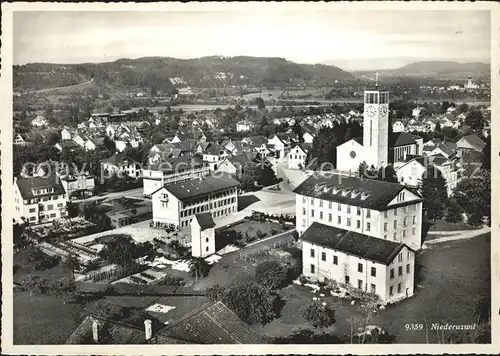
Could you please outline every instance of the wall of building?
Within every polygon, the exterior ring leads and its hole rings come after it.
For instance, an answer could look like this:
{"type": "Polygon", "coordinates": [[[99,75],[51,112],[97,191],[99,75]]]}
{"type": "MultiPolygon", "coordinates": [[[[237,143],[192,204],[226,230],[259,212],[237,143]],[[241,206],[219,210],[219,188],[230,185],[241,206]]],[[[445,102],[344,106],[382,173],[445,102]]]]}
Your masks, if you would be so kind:
{"type": "Polygon", "coordinates": [[[195,219],[191,226],[191,236],[192,256],[197,257],[206,257],[215,253],[215,232],[214,228],[206,229],[201,231],[199,226],[195,219]]]}
{"type": "Polygon", "coordinates": [[[387,268],[386,279],[386,292],[384,300],[388,302],[394,302],[414,295],[414,280],[415,258],[414,252],[405,247],[404,247],[399,254],[387,268]],[[394,278],[391,278],[391,270],[394,270],[394,278]],[[398,293],[398,285],[401,284],[401,291],[398,293]],[[399,270],[401,267],[402,275],[399,274],[399,270]],[[393,294],[391,296],[391,285],[393,294]]]}
{"type": "Polygon", "coordinates": [[[179,222],[180,208],[181,202],[174,196],[165,189],[161,189],[155,193],[152,197],[153,223],[173,224],[179,227],[179,222]],[[167,200],[164,199],[164,194],[166,194],[167,200]]]}
{"type": "Polygon", "coordinates": [[[65,194],[61,195],[53,195],[36,198],[29,202],[23,199],[17,186],[17,184],[15,184],[14,192],[15,218],[17,222],[22,222],[23,217],[27,219],[31,224],[35,224],[49,222],[67,216],[65,194]]]}
{"type": "Polygon", "coordinates": [[[291,169],[300,169],[300,168],[305,166],[305,163],[307,154],[303,152],[300,148],[296,147],[293,147],[287,155],[288,164],[288,168],[291,169]]]}
{"type": "Polygon", "coordinates": [[[366,160],[366,156],[364,147],[354,140],[351,140],[341,145],[337,146],[337,169],[341,171],[350,171],[356,173],[361,163],[366,160]],[[355,152],[355,157],[352,157],[351,152],[355,152]]]}

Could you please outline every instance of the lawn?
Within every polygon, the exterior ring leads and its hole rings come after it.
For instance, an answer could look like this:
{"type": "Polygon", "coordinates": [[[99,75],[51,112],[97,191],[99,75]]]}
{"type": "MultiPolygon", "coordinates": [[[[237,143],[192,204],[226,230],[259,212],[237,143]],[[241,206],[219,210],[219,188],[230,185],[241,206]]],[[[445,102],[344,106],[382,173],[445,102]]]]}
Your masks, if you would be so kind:
{"type": "Polygon", "coordinates": [[[465,223],[450,223],[444,220],[440,219],[434,222],[430,222],[431,224],[430,229],[429,227],[429,232],[446,231],[457,231],[472,230],[477,229],[465,223]]]}
{"type": "Polygon", "coordinates": [[[241,233],[243,243],[246,244],[257,241],[257,240],[275,235],[285,231],[281,224],[273,222],[259,222],[247,219],[244,219],[239,222],[226,228],[221,229],[216,231],[216,239],[217,243],[216,250],[219,250],[227,245],[236,243],[236,236],[241,233]]]}
{"type": "MultiPolygon", "coordinates": [[[[414,297],[395,305],[388,306],[386,310],[378,310],[370,323],[381,326],[396,336],[395,343],[426,343],[425,331],[405,331],[405,323],[433,323],[470,324],[478,321],[476,302],[482,294],[489,296],[490,290],[490,234],[484,234],[471,239],[440,244],[426,250],[417,257],[419,275],[418,284],[414,297]]],[[[310,302],[315,295],[308,287],[293,285],[279,291],[285,303],[280,316],[265,326],[254,326],[255,330],[261,334],[274,337],[287,336],[296,329],[307,326],[301,314],[301,307],[310,302]]],[[[339,336],[345,336],[350,334],[349,318],[363,316],[358,304],[352,305],[346,301],[326,295],[322,299],[336,310],[336,323],[333,328],[339,336]]],[[[430,344],[437,342],[436,332],[429,332],[428,339],[430,344]]]]}

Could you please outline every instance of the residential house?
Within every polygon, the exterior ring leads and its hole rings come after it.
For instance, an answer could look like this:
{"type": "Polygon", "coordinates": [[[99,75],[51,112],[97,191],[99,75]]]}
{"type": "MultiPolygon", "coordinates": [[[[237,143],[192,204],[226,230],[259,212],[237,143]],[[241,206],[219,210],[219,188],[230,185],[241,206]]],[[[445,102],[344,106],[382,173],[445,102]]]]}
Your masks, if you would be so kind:
{"type": "Polygon", "coordinates": [[[291,148],[287,155],[287,165],[289,169],[301,169],[305,168],[305,164],[308,150],[308,146],[304,144],[296,144],[295,146],[291,148]]]}
{"type": "Polygon", "coordinates": [[[39,128],[48,126],[49,122],[48,121],[45,117],[38,115],[31,121],[31,125],[34,127],[38,127],[39,128]]]}
{"type": "Polygon", "coordinates": [[[209,166],[211,171],[217,170],[218,164],[230,155],[226,150],[224,147],[217,145],[212,145],[204,152],[203,153],[203,161],[207,163],[209,166]]]}
{"type": "Polygon", "coordinates": [[[249,165],[253,165],[257,164],[257,155],[254,151],[250,153],[244,153],[234,156],[230,156],[225,159],[218,165],[217,172],[224,172],[231,175],[239,177],[243,172],[245,166],[249,165]]]}
{"type": "Polygon", "coordinates": [[[88,138],[84,145],[84,150],[87,151],[93,151],[96,149],[103,148],[104,146],[104,138],[100,137],[97,137],[93,138],[88,138]]]}
{"type": "Polygon", "coordinates": [[[75,133],[73,137],[72,136],[72,141],[82,148],[84,147],[86,140],[83,135],[79,134],[80,133],[75,133]]]}
{"type": "Polygon", "coordinates": [[[302,137],[305,144],[312,144],[315,137],[315,136],[312,132],[308,131],[307,131],[303,133],[302,137]]]}
{"type": "Polygon", "coordinates": [[[62,184],[57,178],[55,174],[45,177],[30,177],[14,178],[14,218],[16,222],[21,223],[25,221],[31,224],[36,224],[48,222],[67,216],[66,205],[66,193],[62,184]]]}
{"type": "Polygon", "coordinates": [[[482,152],[486,143],[480,138],[476,135],[475,134],[471,134],[463,137],[459,140],[458,140],[456,144],[457,146],[457,150],[464,152],[471,151],[482,152]]]}
{"type": "Polygon", "coordinates": [[[63,141],[71,139],[73,134],[71,130],[67,128],[63,128],[61,131],[61,138],[63,141]]]}
{"type": "Polygon", "coordinates": [[[398,120],[399,121],[394,122],[393,127],[393,129],[392,129],[394,133],[398,133],[403,132],[405,131],[405,127],[403,123],[402,122],[398,120]]]}
{"type": "Polygon", "coordinates": [[[252,130],[254,126],[255,125],[251,122],[247,120],[242,120],[238,122],[237,121],[236,128],[237,132],[247,132],[252,130]]]}
{"type": "Polygon", "coordinates": [[[120,176],[126,175],[133,178],[139,178],[141,170],[141,164],[124,155],[120,153],[117,153],[105,160],[101,161],[101,167],[104,173],[105,171],[108,178],[113,174],[116,174],[120,176]]]}
{"type": "Polygon", "coordinates": [[[79,174],[69,174],[60,178],[61,183],[64,188],[65,192],[65,198],[68,202],[72,198],[75,193],[80,193],[86,196],[92,195],[95,188],[95,177],[87,173],[83,173],[79,174]]]}
{"type": "Polygon", "coordinates": [[[395,163],[405,160],[405,155],[422,155],[423,151],[423,140],[421,137],[404,132],[398,132],[400,133],[395,133],[389,137],[389,158],[390,162],[395,163]]]}
{"type": "Polygon", "coordinates": [[[216,177],[208,176],[202,179],[194,179],[189,181],[165,185],[156,191],[152,193],[153,219],[154,224],[172,224],[182,229],[190,225],[192,220],[196,214],[208,212],[215,218],[228,215],[237,211],[239,182],[235,179],[229,176],[224,175],[216,177]]]}
{"type": "Polygon", "coordinates": [[[54,146],[57,150],[61,152],[64,151],[69,151],[71,152],[81,148],[82,147],[72,140],[67,140],[69,141],[63,141],[59,143],[56,143],[54,146]]]}

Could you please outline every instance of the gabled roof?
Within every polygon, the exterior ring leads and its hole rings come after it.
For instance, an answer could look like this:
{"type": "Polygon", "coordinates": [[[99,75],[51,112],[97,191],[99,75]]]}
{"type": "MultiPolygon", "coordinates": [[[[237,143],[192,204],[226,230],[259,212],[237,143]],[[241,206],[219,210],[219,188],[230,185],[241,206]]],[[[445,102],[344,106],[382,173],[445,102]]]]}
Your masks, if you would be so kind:
{"type": "Polygon", "coordinates": [[[262,144],[266,144],[268,141],[269,140],[265,137],[261,135],[257,135],[259,136],[254,136],[246,137],[245,139],[250,145],[255,146],[261,146],[262,144]]]}
{"type": "Polygon", "coordinates": [[[214,155],[218,156],[223,154],[226,153],[226,149],[222,146],[218,145],[212,145],[206,149],[203,153],[206,154],[210,155],[214,155]]]}
{"type": "Polygon", "coordinates": [[[203,230],[208,229],[214,227],[216,225],[212,217],[211,213],[206,212],[208,213],[200,213],[195,215],[195,218],[200,226],[202,231],[203,230]]]}
{"type": "Polygon", "coordinates": [[[389,146],[392,147],[407,146],[405,145],[415,144],[415,140],[422,139],[418,136],[414,135],[404,132],[399,132],[401,133],[394,133],[389,139],[389,146]]]}
{"type": "Polygon", "coordinates": [[[397,183],[366,179],[362,179],[328,172],[324,173],[320,172],[316,172],[294,189],[295,193],[329,201],[377,210],[383,210],[405,187],[397,183]],[[351,193],[355,193],[354,198],[351,193]]]}
{"type": "Polygon", "coordinates": [[[181,201],[185,201],[194,198],[206,195],[210,193],[229,188],[240,186],[240,182],[228,175],[219,175],[218,177],[208,176],[201,179],[194,179],[188,181],[164,185],[164,188],[181,201]]]}
{"type": "Polygon", "coordinates": [[[100,162],[104,163],[108,163],[118,167],[119,166],[126,162],[128,164],[136,162],[132,159],[121,153],[118,153],[100,162]]]}
{"type": "Polygon", "coordinates": [[[401,250],[406,246],[405,244],[374,237],[318,223],[314,222],[301,236],[302,240],[351,255],[386,265],[389,265],[396,257],[401,250]]]}
{"type": "Polygon", "coordinates": [[[481,150],[483,149],[486,144],[483,140],[480,139],[477,135],[473,134],[469,135],[462,137],[462,139],[467,141],[468,143],[477,148],[481,150]]]}
{"type": "Polygon", "coordinates": [[[246,324],[233,313],[226,305],[219,301],[217,301],[201,307],[192,311],[179,320],[159,331],[158,334],[163,337],[167,337],[182,340],[196,344],[257,344],[264,343],[264,340],[258,335],[246,324]]]}
{"type": "Polygon", "coordinates": [[[48,178],[40,177],[22,177],[17,179],[16,182],[22,197],[26,200],[51,195],[60,195],[65,194],[65,190],[61,183],[56,179],[55,174],[51,174],[48,178]],[[46,188],[53,188],[55,192],[38,195],[33,195],[33,189],[43,189],[46,188]]]}
{"type": "Polygon", "coordinates": [[[165,173],[169,172],[182,171],[189,169],[194,169],[203,167],[203,162],[194,156],[179,156],[181,157],[169,158],[161,161],[147,168],[154,170],[159,170],[165,173]]]}
{"type": "Polygon", "coordinates": [[[247,164],[255,163],[256,162],[257,154],[256,152],[247,152],[245,153],[244,153],[233,156],[228,157],[227,160],[233,164],[238,164],[242,166],[240,167],[243,167],[247,164]]]}
{"type": "Polygon", "coordinates": [[[89,140],[96,146],[103,146],[104,144],[104,138],[102,137],[96,137],[89,140]]]}

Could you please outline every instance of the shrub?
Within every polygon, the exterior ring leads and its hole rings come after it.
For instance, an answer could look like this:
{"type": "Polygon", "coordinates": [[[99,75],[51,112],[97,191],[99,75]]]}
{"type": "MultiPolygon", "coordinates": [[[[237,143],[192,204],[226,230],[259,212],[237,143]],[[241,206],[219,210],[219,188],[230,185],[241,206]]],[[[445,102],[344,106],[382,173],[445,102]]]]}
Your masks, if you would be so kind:
{"type": "Polygon", "coordinates": [[[299,278],[299,282],[302,284],[310,283],[309,282],[309,280],[303,275],[302,274],[299,278]]]}
{"type": "Polygon", "coordinates": [[[335,311],[328,305],[323,305],[315,301],[304,307],[302,314],[305,319],[315,328],[322,328],[332,326],[335,322],[335,311]]]}
{"type": "Polygon", "coordinates": [[[259,264],[256,269],[255,276],[258,283],[262,284],[265,288],[270,289],[275,289],[281,286],[287,277],[288,271],[287,266],[275,260],[265,261],[259,264]]]}
{"type": "Polygon", "coordinates": [[[166,274],[166,275],[155,282],[159,285],[174,285],[178,286],[183,285],[183,283],[184,279],[181,277],[174,276],[170,274],[166,274]]]}

